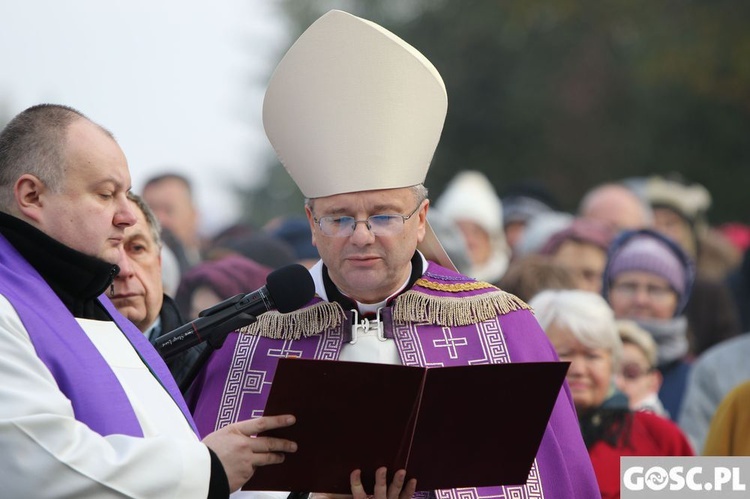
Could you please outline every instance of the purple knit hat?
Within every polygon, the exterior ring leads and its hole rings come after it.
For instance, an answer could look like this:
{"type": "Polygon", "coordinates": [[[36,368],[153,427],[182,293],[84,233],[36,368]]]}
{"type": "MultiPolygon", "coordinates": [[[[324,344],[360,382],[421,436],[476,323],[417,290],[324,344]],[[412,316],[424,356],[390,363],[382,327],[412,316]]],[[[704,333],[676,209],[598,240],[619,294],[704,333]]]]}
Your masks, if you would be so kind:
{"type": "Polygon", "coordinates": [[[613,255],[609,268],[609,276],[612,281],[623,271],[640,271],[654,274],[667,280],[672,288],[682,297],[686,291],[688,278],[685,267],[673,250],[660,240],[644,235],[639,235],[626,242],[618,252],[613,255]]]}
{"type": "Polygon", "coordinates": [[[539,252],[541,255],[553,255],[557,252],[564,242],[572,240],[576,242],[589,244],[597,247],[606,253],[615,235],[609,226],[595,220],[591,220],[583,218],[576,218],[570,225],[552,234],[539,252]]]}
{"type": "Polygon", "coordinates": [[[602,295],[608,300],[610,286],[615,276],[624,271],[642,271],[654,273],[666,279],[678,294],[678,303],[674,313],[675,317],[681,314],[689,299],[695,277],[695,269],[694,264],[684,251],[674,242],[665,236],[651,229],[622,231],[609,246],[607,263],[604,272],[602,286],[602,295]]]}
{"type": "Polygon", "coordinates": [[[266,278],[272,269],[246,257],[234,254],[230,254],[219,259],[204,261],[189,269],[183,274],[175,296],[175,301],[180,311],[185,317],[189,317],[192,298],[196,289],[202,286],[206,286],[213,290],[222,301],[239,293],[249,293],[266,284],[266,278]]]}

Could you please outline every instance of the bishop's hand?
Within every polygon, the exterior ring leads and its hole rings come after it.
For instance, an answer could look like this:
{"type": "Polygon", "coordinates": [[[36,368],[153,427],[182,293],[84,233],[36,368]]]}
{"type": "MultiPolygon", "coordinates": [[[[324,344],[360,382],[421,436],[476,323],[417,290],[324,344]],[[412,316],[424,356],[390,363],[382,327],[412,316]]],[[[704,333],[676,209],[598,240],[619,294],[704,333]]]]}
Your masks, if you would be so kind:
{"type": "Polygon", "coordinates": [[[416,490],[416,479],[412,479],[405,483],[406,471],[402,469],[397,471],[394,476],[393,480],[389,485],[387,482],[387,467],[381,467],[376,470],[375,479],[375,486],[372,494],[368,494],[361,481],[361,470],[354,470],[350,475],[350,480],[352,495],[317,493],[311,494],[309,499],[410,499],[414,494],[416,490]]]}

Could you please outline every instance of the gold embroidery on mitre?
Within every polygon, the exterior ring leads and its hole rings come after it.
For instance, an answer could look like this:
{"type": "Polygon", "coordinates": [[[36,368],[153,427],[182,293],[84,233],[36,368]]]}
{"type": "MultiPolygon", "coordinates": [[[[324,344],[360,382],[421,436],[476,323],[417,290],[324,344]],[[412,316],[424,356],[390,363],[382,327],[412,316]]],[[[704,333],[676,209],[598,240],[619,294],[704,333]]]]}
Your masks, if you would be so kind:
{"type": "Polygon", "coordinates": [[[498,289],[499,290],[474,296],[452,297],[433,296],[414,291],[408,291],[397,297],[394,304],[393,319],[395,323],[403,324],[411,322],[444,326],[461,326],[479,323],[516,310],[530,310],[529,306],[522,300],[514,295],[498,289]]]}
{"type": "Polygon", "coordinates": [[[272,339],[297,340],[318,334],[326,330],[340,326],[345,315],[341,306],[337,303],[321,302],[309,307],[284,314],[277,311],[270,311],[258,316],[258,320],[250,325],[240,328],[237,332],[263,336],[272,339]]]}

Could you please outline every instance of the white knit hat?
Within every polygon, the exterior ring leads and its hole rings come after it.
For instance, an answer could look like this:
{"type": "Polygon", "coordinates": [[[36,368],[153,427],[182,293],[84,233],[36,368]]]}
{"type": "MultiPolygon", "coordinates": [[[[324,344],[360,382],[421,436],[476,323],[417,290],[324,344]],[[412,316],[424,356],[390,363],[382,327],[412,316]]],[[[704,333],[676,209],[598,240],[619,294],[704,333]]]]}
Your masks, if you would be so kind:
{"type": "Polygon", "coordinates": [[[487,234],[493,237],[498,236],[503,230],[502,203],[493,186],[486,176],[478,171],[466,170],[458,173],[448,184],[444,192],[436,201],[436,207],[446,216],[453,221],[465,220],[473,222],[482,227],[487,234]]]}
{"type": "Polygon", "coordinates": [[[433,65],[418,51],[392,33],[371,22],[338,10],[331,10],[313,23],[292,46],[277,67],[266,91],[263,108],[263,121],[266,133],[280,160],[304,195],[310,199],[351,192],[407,187],[423,183],[440,137],[447,110],[447,95],[442,79],[433,65]]]}
{"type": "Polygon", "coordinates": [[[449,219],[455,222],[468,221],[475,223],[488,234],[492,250],[491,256],[484,262],[476,262],[471,271],[472,277],[491,282],[497,282],[507,270],[510,258],[510,251],[505,238],[502,213],[502,203],[493,186],[484,173],[472,170],[466,170],[460,172],[450,181],[442,195],[434,202],[438,211],[449,219]]]}
{"type": "MultiPolygon", "coordinates": [[[[423,183],[439,140],[447,111],[447,96],[444,84],[437,70],[421,53],[392,33],[371,22],[338,10],[331,10],[313,23],[288,50],[272,76],[264,98],[263,121],[266,133],[280,160],[306,198],[316,198],[345,193],[408,187],[423,183]]],[[[453,267],[428,224],[426,238],[420,245],[428,257],[445,266],[453,267]]]]}

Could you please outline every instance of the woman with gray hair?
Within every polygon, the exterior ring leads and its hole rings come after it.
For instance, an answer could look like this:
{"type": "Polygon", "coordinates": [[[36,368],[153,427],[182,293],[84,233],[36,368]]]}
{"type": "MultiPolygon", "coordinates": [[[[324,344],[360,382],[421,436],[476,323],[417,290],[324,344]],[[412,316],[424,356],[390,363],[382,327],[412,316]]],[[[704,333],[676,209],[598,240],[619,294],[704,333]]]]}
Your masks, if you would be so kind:
{"type": "Polygon", "coordinates": [[[626,397],[615,388],[615,377],[622,355],[622,346],[612,309],[599,294],[578,290],[544,290],[529,301],[540,324],[547,334],[560,359],[570,363],[566,380],[576,407],[582,434],[591,458],[603,499],[620,498],[620,456],[690,456],[694,453],[684,434],[673,422],[650,413],[630,411],[626,397]]]}

